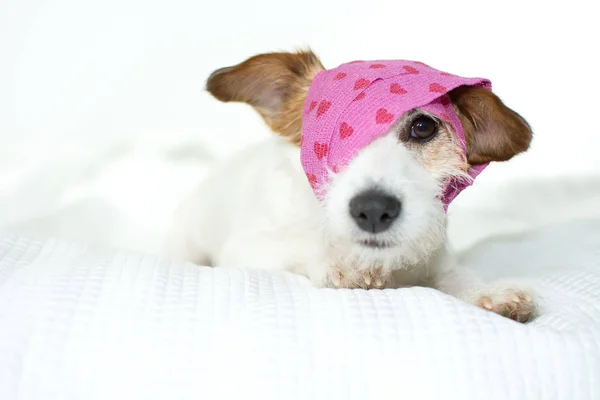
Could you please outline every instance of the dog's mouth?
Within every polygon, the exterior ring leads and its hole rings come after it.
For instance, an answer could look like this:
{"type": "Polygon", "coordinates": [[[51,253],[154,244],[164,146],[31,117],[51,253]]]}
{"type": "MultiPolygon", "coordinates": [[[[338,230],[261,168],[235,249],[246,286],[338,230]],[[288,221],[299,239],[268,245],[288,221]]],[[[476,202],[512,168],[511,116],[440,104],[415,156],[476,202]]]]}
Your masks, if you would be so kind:
{"type": "Polygon", "coordinates": [[[362,239],[364,240],[359,240],[358,243],[362,246],[374,249],[384,249],[392,247],[394,247],[394,244],[390,242],[383,241],[374,239],[362,239]]]}

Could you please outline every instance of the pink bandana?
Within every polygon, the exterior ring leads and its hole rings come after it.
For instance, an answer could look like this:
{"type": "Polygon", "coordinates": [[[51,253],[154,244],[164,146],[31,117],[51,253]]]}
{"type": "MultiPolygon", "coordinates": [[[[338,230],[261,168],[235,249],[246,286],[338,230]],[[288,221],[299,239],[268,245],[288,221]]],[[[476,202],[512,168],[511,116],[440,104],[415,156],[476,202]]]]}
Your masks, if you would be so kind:
{"type": "MultiPolygon", "coordinates": [[[[491,90],[491,81],[479,78],[464,78],[436,70],[420,62],[393,60],[389,61],[357,61],[345,64],[333,69],[320,72],[314,79],[310,87],[304,107],[301,152],[301,160],[304,170],[316,196],[321,200],[325,194],[322,190],[328,180],[329,171],[340,172],[360,150],[388,131],[398,118],[414,108],[420,108],[448,122],[454,130],[466,158],[466,144],[462,125],[452,106],[447,93],[453,89],[463,85],[478,86],[491,90]]],[[[446,210],[450,202],[473,181],[453,179],[445,184],[442,201],[446,210]]],[[[468,173],[474,179],[488,164],[472,165],[468,173]]]]}

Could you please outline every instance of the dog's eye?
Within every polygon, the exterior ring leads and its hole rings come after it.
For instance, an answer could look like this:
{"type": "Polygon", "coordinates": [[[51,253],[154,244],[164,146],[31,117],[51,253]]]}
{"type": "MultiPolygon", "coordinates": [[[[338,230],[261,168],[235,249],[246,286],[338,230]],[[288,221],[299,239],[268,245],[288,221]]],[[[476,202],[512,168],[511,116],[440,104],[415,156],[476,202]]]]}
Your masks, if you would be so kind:
{"type": "Polygon", "coordinates": [[[427,116],[419,116],[413,123],[411,127],[411,131],[410,136],[416,139],[423,140],[432,138],[438,131],[438,126],[437,122],[433,119],[427,116]]]}

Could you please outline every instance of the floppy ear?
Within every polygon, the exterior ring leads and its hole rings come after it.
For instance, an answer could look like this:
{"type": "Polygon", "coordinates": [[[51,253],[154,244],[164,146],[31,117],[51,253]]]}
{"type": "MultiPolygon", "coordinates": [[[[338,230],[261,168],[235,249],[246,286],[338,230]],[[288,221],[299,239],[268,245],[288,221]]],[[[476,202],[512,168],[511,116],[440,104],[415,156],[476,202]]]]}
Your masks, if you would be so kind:
{"type": "Polygon", "coordinates": [[[255,56],[237,65],[219,69],[212,73],[208,79],[206,86],[208,91],[217,99],[224,102],[243,102],[252,105],[274,131],[282,136],[287,137],[293,142],[299,144],[301,135],[302,113],[304,104],[309,87],[314,76],[324,68],[318,58],[311,50],[292,53],[268,53],[255,56]]]}
{"type": "Polygon", "coordinates": [[[517,154],[526,151],[529,147],[532,137],[532,132],[528,123],[518,114],[504,105],[502,101],[493,93],[483,88],[466,86],[462,86],[451,91],[449,95],[458,112],[464,129],[467,146],[467,156],[469,164],[479,164],[494,161],[505,161],[517,154]]]}

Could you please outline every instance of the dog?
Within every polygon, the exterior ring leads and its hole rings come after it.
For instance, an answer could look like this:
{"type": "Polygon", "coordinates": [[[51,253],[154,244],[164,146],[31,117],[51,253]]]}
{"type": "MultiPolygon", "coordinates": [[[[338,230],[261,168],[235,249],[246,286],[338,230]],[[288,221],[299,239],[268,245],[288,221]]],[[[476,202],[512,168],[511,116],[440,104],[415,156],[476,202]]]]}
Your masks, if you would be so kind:
{"type": "MultiPolygon", "coordinates": [[[[511,283],[495,282],[487,285],[470,271],[458,267],[446,245],[446,220],[443,193],[449,181],[464,182],[473,166],[508,160],[529,148],[533,133],[526,120],[509,108],[491,91],[479,86],[459,86],[447,92],[448,106],[458,118],[464,137],[463,150],[454,125],[423,108],[411,109],[391,121],[388,129],[358,151],[341,170],[328,169],[325,180],[317,186],[315,178],[306,172],[301,160],[303,145],[303,121],[311,113],[319,115],[328,105],[307,101],[312,83],[325,69],[317,56],[310,50],[260,54],[237,65],[219,69],[211,74],[206,85],[208,92],[221,102],[243,102],[253,106],[275,134],[267,140],[250,147],[215,168],[201,185],[182,202],[177,211],[167,245],[168,256],[208,266],[228,266],[288,271],[306,276],[318,287],[375,289],[417,286],[431,287],[487,310],[520,322],[527,322],[536,315],[536,304],[532,290],[511,283]]],[[[410,74],[418,73],[420,63],[403,67],[410,74]]],[[[335,86],[325,88],[335,95],[335,86]]],[[[339,73],[330,80],[335,80],[346,73],[339,73]]],[[[372,63],[369,68],[384,68],[372,63]]],[[[357,80],[353,89],[363,84],[357,80]]]]}

